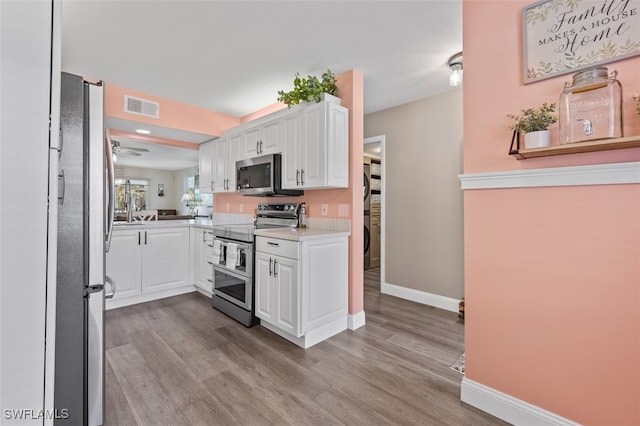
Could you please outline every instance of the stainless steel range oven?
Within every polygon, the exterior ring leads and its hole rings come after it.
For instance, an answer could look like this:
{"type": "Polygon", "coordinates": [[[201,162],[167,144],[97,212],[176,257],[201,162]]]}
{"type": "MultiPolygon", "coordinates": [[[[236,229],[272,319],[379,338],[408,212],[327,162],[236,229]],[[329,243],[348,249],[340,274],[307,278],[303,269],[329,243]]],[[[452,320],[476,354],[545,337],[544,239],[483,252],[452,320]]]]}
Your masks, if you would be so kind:
{"type": "Polygon", "coordinates": [[[248,327],[259,323],[259,319],[255,317],[254,284],[254,256],[255,252],[253,231],[256,227],[261,228],[272,227],[297,227],[298,219],[299,204],[293,203],[286,204],[259,204],[257,211],[257,218],[255,228],[253,224],[235,225],[217,225],[213,227],[213,290],[212,303],[213,307],[223,312],[248,327]]]}

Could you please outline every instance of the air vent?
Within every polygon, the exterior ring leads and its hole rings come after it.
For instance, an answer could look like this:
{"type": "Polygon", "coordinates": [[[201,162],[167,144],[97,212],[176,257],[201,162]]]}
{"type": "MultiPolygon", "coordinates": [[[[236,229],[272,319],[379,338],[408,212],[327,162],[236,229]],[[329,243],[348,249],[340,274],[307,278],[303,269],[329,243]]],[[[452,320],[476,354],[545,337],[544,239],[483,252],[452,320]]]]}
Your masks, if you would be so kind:
{"type": "Polygon", "coordinates": [[[130,113],[144,116],[154,118],[159,118],[159,103],[127,95],[125,95],[124,100],[124,111],[130,113]]]}

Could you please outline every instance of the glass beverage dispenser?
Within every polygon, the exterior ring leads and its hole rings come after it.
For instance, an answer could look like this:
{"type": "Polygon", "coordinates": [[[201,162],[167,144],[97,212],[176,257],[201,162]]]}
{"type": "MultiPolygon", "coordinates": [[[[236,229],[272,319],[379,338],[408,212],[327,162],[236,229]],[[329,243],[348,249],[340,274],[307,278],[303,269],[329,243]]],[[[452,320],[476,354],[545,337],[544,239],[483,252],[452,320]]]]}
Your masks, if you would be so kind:
{"type": "Polygon", "coordinates": [[[618,73],[614,70],[610,76],[607,67],[593,67],[574,74],[572,84],[566,83],[559,102],[559,126],[560,144],[564,144],[599,139],[622,137],[622,90],[620,82],[616,78],[618,73]]]}

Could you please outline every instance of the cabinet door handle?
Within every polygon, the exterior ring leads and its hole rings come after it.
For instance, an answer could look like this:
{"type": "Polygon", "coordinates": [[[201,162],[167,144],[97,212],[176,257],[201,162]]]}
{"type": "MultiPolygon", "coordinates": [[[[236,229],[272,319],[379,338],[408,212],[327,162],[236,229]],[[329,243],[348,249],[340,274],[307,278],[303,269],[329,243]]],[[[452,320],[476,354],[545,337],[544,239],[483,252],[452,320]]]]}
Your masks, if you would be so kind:
{"type": "Polygon", "coordinates": [[[145,245],[147,245],[147,231],[145,231],[145,245]]]}
{"type": "Polygon", "coordinates": [[[277,271],[277,259],[274,259],[273,276],[276,277],[278,276],[277,271]]]}
{"type": "Polygon", "coordinates": [[[305,170],[303,169],[301,169],[301,186],[304,186],[305,182],[304,176],[305,172],[305,170]]]}
{"type": "Polygon", "coordinates": [[[261,140],[259,141],[260,147],[260,152],[262,155],[263,151],[263,141],[261,140]]]}
{"type": "Polygon", "coordinates": [[[269,275],[272,276],[273,274],[272,264],[273,260],[271,257],[269,260],[270,261],[269,266],[269,275]]]}
{"type": "Polygon", "coordinates": [[[207,279],[208,282],[213,283],[212,279],[207,279]]]}
{"type": "Polygon", "coordinates": [[[138,235],[138,245],[141,245],[141,233],[139,230],[138,235]]]}
{"type": "Polygon", "coordinates": [[[212,180],[211,179],[211,183],[210,187],[211,185],[211,189],[212,191],[214,190],[214,186],[215,182],[212,180]]]}
{"type": "Polygon", "coordinates": [[[259,146],[259,142],[260,141],[256,140],[256,153],[258,153],[259,155],[260,151],[259,146]]]}
{"type": "Polygon", "coordinates": [[[207,261],[208,264],[213,265],[213,262],[209,261],[207,261]]]}
{"type": "Polygon", "coordinates": [[[300,171],[301,170],[297,169],[296,174],[296,185],[298,186],[300,185],[299,181],[300,183],[300,171]]]}
{"type": "Polygon", "coordinates": [[[272,241],[267,241],[267,244],[270,245],[275,246],[279,246],[279,243],[271,242],[272,241]]]}

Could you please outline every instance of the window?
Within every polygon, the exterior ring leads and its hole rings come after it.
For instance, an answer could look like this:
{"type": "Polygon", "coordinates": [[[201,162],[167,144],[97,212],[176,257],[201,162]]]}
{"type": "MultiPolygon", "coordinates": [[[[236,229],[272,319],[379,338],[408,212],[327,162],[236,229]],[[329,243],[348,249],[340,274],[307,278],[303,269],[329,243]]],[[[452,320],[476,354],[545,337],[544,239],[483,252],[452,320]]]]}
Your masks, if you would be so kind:
{"type": "Polygon", "coordinates": [[[140,179],[116,179],[115,184],[116,199],[115,208],[116,214],[126,214],[126,207],[125,188],[127,180],[130,182],[131,190],[131,195],[132,209],[136,211],[141,210],[147,210],[147,195],[149,187],[149,181],[140,179]]]}

